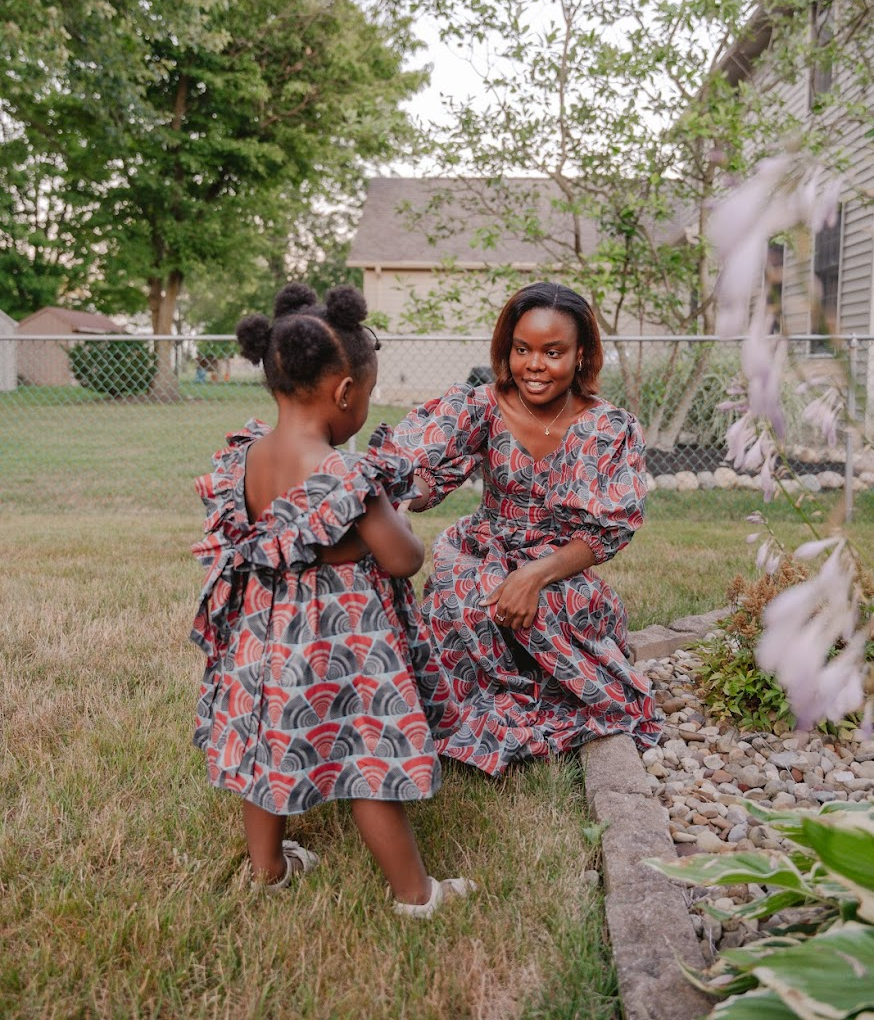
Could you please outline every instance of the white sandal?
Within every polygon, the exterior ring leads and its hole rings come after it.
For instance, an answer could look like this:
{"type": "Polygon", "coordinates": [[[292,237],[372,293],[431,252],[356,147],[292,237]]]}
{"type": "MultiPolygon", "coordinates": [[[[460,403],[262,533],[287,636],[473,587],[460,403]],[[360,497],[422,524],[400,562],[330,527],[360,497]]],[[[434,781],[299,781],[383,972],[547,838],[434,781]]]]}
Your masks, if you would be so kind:
{"type": "Polygon", "coordinates": [[[250,883],[251,888],[260,889],[269,893],[278,892],[288,887],[295,878],[313,871],[320,862],[319,855],[302,847],[298,842],[290,840],[283,840],[281,844],[286,865],[285,873],[282,878],[273,883],[262,883],[253,879],[250,883]],[[296,869],[293,865],[294,861],[300,862],[301,867],[296,869]]]}
{"type": "Polygon", "coordinates": [[[430,918],[442,903],[445,898],[453,896],[463,897],[476,890],[476,885],[472,880],[461,878],[454,878],[438,881],[429,875],[428,880],[431,891],[428,901],[422,904],[405,903],[395,900],[393,906],[394,912],[399,915],[420,918],[430,918]]]}

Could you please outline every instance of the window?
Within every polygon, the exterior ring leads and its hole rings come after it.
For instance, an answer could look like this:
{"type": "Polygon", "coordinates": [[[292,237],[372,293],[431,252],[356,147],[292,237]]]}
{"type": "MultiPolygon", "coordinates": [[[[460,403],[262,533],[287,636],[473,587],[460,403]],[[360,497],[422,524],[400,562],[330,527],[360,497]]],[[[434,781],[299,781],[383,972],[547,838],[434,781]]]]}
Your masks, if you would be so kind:
{"type": "MultiPolygon", "coordinates": [[[[829,335],[837,332],[838,318],[839,276],[841,248],[842,207],[838,207],[833,225],[827,225],[817,233],[814,241],[813,280],[813,309],[811,325],[811,332],[820,334],[829,335]]],[[[828,344],[818,342],[813,345],[813,352],[822,352],[828,350],[828,344]]]]}
{"type": "Polygon", "coordinates": [[[769,243],[765,268],[764,282],[766,297],[766,310],[770,323],[769,333],[779,333],[783,331],[783,311],[782,307],[783,295],[784,244],[775,241],[769,243]]]}
{"type": "Polygon", "coordinates": [[[809,109],[816,110],[819,105],[819,97],[829,92],[832,84],[832,51],[831,44],[834,37],[832,0],[826,0],[826,2],[816,2],[811,5],[811,39],[813,50],[811,65],[809,88],[809,109]]]}

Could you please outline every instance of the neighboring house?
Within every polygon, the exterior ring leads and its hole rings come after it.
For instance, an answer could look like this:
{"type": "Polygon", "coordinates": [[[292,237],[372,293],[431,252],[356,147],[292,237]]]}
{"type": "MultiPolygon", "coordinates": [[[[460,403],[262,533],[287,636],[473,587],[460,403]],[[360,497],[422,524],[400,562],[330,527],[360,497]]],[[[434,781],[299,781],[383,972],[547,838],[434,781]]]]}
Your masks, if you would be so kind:
{"type": "MultiPolygon", "coordinates": [[[[839,107],[820,106],[832,89],[856,103],[859,110],[874,110],[874,86],[865,87],[853,76],[852,65],[825,63],[810,69],[793,83],[777,80],[769,70],[766,58],[774,29],[761,9],[754,16],[747,41],[729,51],[722,65],[733,84],[745,80],[770,97],[777,126],[791,118],[810,124],[816,115],[820,127],[833,129],[836,150],[847,163],[843,171],[841,199],[835,220],[816,233],[809,253],[798,252],[780,244],[772,243],[768,260],[769,298],[779,330],[787,334],[874,335],[874,142],[871,118],[847,118],[839,107]]],[[[861,343],[856,356],[856,377],[865,395],[864,428],[868,439],[874,439],[874,346],[870,341],[861,343]]],[[[830,2],[814,3],[798,14],[798,30],[809,33],[812,43],[832,39],[834,8],[830,2]]],[[[874,32],[857,33],[868,62],[874,62],[874,32]]],[[[810,356],[824,356],[829,347],[813,339],[810,343],[810,356]]],[[[819,158],[828,166],[829,150],[819,158]]]]}
{"type": "MultiPolygon", "coordinates": [[[[453,269],[449,291],[457,294],[447,317],[459,323],[454,332],[485,336],[491,333],[491,323],[476,323],[485,296],[498,308],[509,295],[507,282],[489,280],[489,270],[507,266],[539,278],[547,277],[551,251],[557,264],[566,258],[574,243],[572,219],[566,214],[553,212],[552,202],[562,197],[555,184],[544,178],[515,178],[506,182],[507,193],[501,207],[504,216],[510,208],[520,225],[519,235],[498,227],[497,218],[488,208],[496,197],[488,185],[475,178],[373,178],[369,183],[360,222],[346,264],[363,270],[363,287],[370,311],[383,313],[393,333],[415,331],[407,318],[415,303],[413,296],[424,298],[438,287],[448,265],[453,269]],[[525,224],[534,224],[544,235],[532,240],[524,237],[525,224]]],[[[593,252],[598,241],[595,223],[582,221],[581,250],[593,252]]],[[[620,325],[619,333],[639,336],[646,325],[629,315],[620,325]]],[[[679,223],[659,227],[661,233],[682,237],[679,223]]]]}
{"type": "Polygon", "coordinates": [[[14,390],[17,385],[17,359],[16,340],[7,338],[15,336],[17,325],[14,319],[0,310],[0,392],[14,390]]]}
{"type": "Polygon", "coordinates": [[[67,352],[75,341],[46,341],[28,340],[27,336],[67,336],[72,334],[95,335],[125,333],[125,328],[103,314],[71,310],[58,307],[46,307],[30,315],[19,323],[17,329],[17,374],[22,381],[31,385],[58,386],[75,384],[75,380],[70,370],[67,352]]]}

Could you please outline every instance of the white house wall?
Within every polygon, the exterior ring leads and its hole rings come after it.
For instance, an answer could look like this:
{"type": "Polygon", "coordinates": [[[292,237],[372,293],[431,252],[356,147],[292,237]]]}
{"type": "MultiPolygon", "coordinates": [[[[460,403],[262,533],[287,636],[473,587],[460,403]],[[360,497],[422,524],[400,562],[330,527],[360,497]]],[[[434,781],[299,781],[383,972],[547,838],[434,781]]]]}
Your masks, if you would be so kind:
{"type": "Polygon", "coordinates": [[[14,390],[17,385],[17,345],[15,339],[2,339],[14,336],[16,329],[16,322],[4,313],[0,312],[0,391],[4,392],[14,390]]]}

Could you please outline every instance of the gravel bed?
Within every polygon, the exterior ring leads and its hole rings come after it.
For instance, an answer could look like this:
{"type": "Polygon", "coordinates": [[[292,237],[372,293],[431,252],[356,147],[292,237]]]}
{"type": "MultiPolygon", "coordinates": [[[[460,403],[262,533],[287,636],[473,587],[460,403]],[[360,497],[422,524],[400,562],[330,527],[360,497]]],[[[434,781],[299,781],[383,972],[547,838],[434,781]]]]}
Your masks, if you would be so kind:
{"type": "MultiPolygon", "coordinates": [[[[844,743],[820,732],[742,733],[727,723],[715,724],[696,694],[693,672],[701,660],[694,652],[680,650],[670,656],[634,664],[652,679],[655,699],[666,715],[665,734],[660,745],[643,753],[642,758],[651,789],[668,811],[670,832],[679,856],[700,853],[789,849],[778,832],[750,817],[740,802],[746,799],[774,809],[815,808],[828,801],[863,801],[874,797],[874,740],[863,741],[861,731],[856,729],[844,743]]],[[[735,947],[762,937],[766,930],[807,915],[814,908],[782,912],[763,922],[718,921],[702,910],[707,902],[723,910],[766,894],[764,889],[756,884],[687,889],[687,896],[692,922],[708,961],[721,949],[735,947]]]]}

